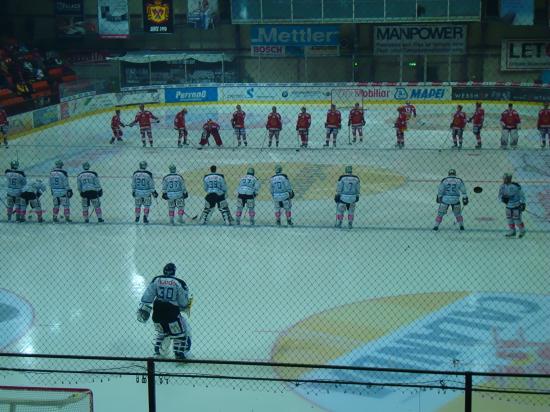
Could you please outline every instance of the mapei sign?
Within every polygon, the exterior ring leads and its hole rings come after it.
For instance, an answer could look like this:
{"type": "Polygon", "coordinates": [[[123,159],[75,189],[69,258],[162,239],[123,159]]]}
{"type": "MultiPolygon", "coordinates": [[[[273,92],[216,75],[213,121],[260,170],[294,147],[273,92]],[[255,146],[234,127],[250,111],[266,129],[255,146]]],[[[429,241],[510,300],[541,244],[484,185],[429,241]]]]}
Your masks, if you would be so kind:
{"type": "Polygon", "coordinates": [[[374,29],[374,53],[378,55],[423,54],[432,54],[454,55],[466,53],[467,29],[465,25],[448,25],[411,25],[377,26],[374,29]]]}
{"type": "Polygon", "coordinates": [[[450,99],[451,96],[449,87],[422,87],[418,88],[410,87],[396,87],[394,95],[394,99],[399,100],[437,100],[450,99]]]}
{"type": "Polygon", "coordinates": [[[252,27],[251,32],[251,45],[264,45],[297,46],[306,46],[339,45],[340,41],[340,34],[338,26],[324,25],[260,25],[252,27]]]}
{"type": "Polygon", "coordinates": [[[501,52],[501,70],[506,71],[537,70],[550,69],[550,40],[534,39],[528,40],[506,40],[502,41],[501,52]]]}

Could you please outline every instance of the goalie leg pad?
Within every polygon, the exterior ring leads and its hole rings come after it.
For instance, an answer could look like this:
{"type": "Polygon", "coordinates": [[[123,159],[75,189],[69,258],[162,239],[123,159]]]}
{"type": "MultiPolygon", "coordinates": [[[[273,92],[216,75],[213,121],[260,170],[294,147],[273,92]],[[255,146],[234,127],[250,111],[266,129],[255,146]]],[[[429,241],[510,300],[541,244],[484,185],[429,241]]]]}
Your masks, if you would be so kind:
{"type": "Polygon", "coordinates": [[[437,215],[442,218],[445,214],[446,215],[449,205],[448,204],[440,203],[438,209],[437,215]]]}
{"type": "Polygon", "coordinates": [[[135,208],[141,208],[141,207],[144,203],[144,198],[140,197],[135,197],[135,208]]]}
{"type": "Polygon", "coordinates": [[[518,142],[519,137],[517,129],[514,129],[510,130],[510,136],[511,142],[510,142],[512,146],[516,146],[518,142]]]}
{"type": "Polygon", "coordinates": [[[290,199],[285,199],[287,200],[282,201],[282,206],[286,212],[288,212],[290,211],[292,206],[291,201],[290,199]]]}
{"type": "Polygon", "coordinates": [[[94,209],[96,209],[100,207],[101,207],[101,203],[99,198],[95,198],[91,200],[91,203],[94,209]]]}
{"type": "Polygon", "coordinates": [[[152,204],[152,198],[151,194],[147,195],[148,196],[143,197],[143,205],[147,208],[149,208],[152,204]]]}
{"type": "Polygon", "coordinates": [[[501,138],[501,146],[506,147],[508,144],[509,132],[511,132],[507,129],[502,129],[501,138]]]}

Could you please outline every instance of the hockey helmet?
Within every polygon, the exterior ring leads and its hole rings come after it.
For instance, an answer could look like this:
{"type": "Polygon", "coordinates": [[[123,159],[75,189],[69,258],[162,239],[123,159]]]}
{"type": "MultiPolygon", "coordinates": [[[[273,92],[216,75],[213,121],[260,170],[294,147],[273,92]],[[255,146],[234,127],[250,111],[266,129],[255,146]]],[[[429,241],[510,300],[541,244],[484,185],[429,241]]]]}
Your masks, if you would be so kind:
{"type": "Polygon", "coordinates": [[[544,102],[543,106],[545,107],[543,108],[548,108],[549,106],[549,102],[544,102]]]}
{"type": "Polygon", "coordinates": [[[176,166],[174,164],[170,164],[169,167],[169,172],[172,173],[176,173],[176,166]]]}
{"type": "Polygon", "coordinates": [[[11,161],[10,165],[11,169],[16,170],[17,170],[19,166],[19,162],[16,160],[12,160],[14,161],[11,161]]]}
{"type": "Polygon", "coordinates": [[[82,166],[84,170],[89,170],[90,168],[90,163],[88,162],[84,162],[82,166]]]}
{"type": "Polygon", "coordinates": [[[139,163],[139,167],[141,170],[145,170],[147,167],[147,163],[146,161],[142,161],[139,163]]]}
{"type": "Polygon", "coordinates": [[[456,170],[454,169],[449,169],[448,174],[450,176],[456,176],[456,170]]]}
{"type": "Polygon", "coordinates": [[[283,170],[281,165],[276,165],[275,168],[275,173],[278,174],[282,173],[282,169],[283,170]]]}
{"type": "Polygon", "coordinates": [[[510,173],[504,173],[503,177],[503,181],[506,183],[511,183],[512,181],[512,174],[510,173]]]}
{"type": "Polygon", "coordinates": [[[476,107],[481,107],[482,105],[482,103],[480,102],[476,102],[476,107]]]}
{"type": "Polygon", "coordinates": [[[247,170],[247,174],[250,175],[255,175],[255,169],[253,167],[249,167],[247,170]]]}
{"type": "Polygon", "coordinates": [[[216,165],[212,165],[210,168],[210,170],[212,173],[216,173],[217,169],[216,165]]]}
{"type": "Polygon", "coordinates": [[[165,265],[163,269],[163,274],[166,276],[175,276],[176,272],[176,265],[173,263],[169,263],[165,265]]]}
{"type": "Polygon", "coordinates": [[[347,174],[351,174],[353,173],[353,169],[351,165],[347,165],[345,168],[345,173],[347,174]]]}
{"type": "Polygon", "coordinates": [[[301,108],[301,110],[304,114],[307,110],[305,106],[301,108]]]}
{"type": "Polygon", "coordinates": [[[62,168],[64,164],[62,160],[57,160],[55,163],[55,167],[58,168],[62,168]]]}

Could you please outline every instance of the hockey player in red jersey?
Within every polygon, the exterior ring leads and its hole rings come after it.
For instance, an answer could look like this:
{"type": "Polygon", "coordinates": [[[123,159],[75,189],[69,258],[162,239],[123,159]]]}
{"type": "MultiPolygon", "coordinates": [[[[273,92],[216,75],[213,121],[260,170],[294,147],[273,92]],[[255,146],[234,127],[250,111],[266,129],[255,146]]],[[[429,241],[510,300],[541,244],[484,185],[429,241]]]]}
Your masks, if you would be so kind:
{"type": "Polygon", "coordinates": [[[182,138],[183,140],[183,145],[187,146],[189,144],[187,140],[188,132],[186,126],[186,122],[185,117],[187,113],[187,109],[183,108],[180,112],[177,113],[174,119],[174,129],[178,131],[178,138],[177,143],[178,147],[182,147],[182,138]]]}
{"type": "Polygon", "coordinates": [[[119,141],[123,141],[122,136],[123,136],[122,127],[125,127],[124,123],[121,121],[120,116],[120,110],[115,110],[115,114],[112,118],[111,121],[111,126],[113,134],[113,135],[110,141],[110,144],[114,144],[115,140],[119,141]]]}
{"type": "Polygon", "coordinates": [[[242,110],[240,105],[236,105],[236,111],[232,114],[231,124],[234,130],[237,140],[238,146],[241,146],[241,139],[245,146],[247,146],[245,122],[246,113],[242,110]]]}
{"type": "Polygon", "coordinates": [[[541,148],[545,148],[546,144],[546,138],[548,141],[548,146],[550,149],[550,114],[549,103],[545,101],[543,108],[539,111],[538,115],[537,124],[537,129],[539,130],[541,138],[541,148]]]}
{"type": "Polygon", "coordinates": [[[333,137],[333,147],[336,147],[336,140],[338,132],[341,128],[341,113],[337,110],[335,105],[331,103],[330,109],[327,113],[325,125],[326,131],[326,138],[325,142],[324,147],[328,147],[329,145],[331,134],[333,137]]]}
{"type": "Polygon", "coordinates": [[[223,142],[222,141],[219,133],[220,125],[212,120],[213,119],[209,119],[203,126],[203,131],[199,145],[200,145],[199,150],[203,148],[208,142],[209,137],[212,135],[218,147],[223,146],[223,142]]]}
{"type": "Polygon", "coordinates": [[[277,113],[277,108],[273,106],[272,111],[268,116],[266,126],[266,128],[268,131],[269,138],[268,147],[272,146],[273,137],[275,137],[275,144],[277,148],[279,145],[279,134],[282,129],[282,121],[281,117],[279,113],[277,113]]]}
{"type": "Polygon", "coordinates": [[[452,132],[453,148],[461,149],[463,142],[463,133],[465,126],[467,122],[467,118],[466,114],[462,111],[463,105],[458,105],[455,113],[454,113],[452,121],[450,125],[452,132]]]}
{"type": "Polygon", "coordinates": [[[349,112],[348,126],[351,126],[353,137],[353,143],[355,143],[357,139],[357,133],[359,136],[360,142],[364,141],[363,140],[363,126],[365,125],[364,112],[363,108],[360,107],[359,103],[355,103],[354,108],[349,112]]]}
{"type": "Polygon", "coordinates": [[[507,149],[508,143],[510,143],[510,147],[513,149],[517,148],[518,140],[518,131],[521,120],[519,115],[517,111],[513,107],[513,103],[508,103],[508,109],[504,111],[501,115],[500,122],[502,127],[501,144],[501,149],[507,149]]]}
{"type": "Polygon", "coordinates": [[[397,140],[396,147],[400,149],[404,148],[405,138],[404,134],[407,129],[407,122],[408,118],[404,107],[400,106],[397,110],[398,112],[398,116],[393,126],[396,128],[396,136],[397,140]]]}
{"type": "Polygon", "coordinates": [[[311,125],[311,115],[307,111],[306,107],[302,107],[297,120],[296,129],[298,133],[301,143],[301,148],[307,148],[308,143],[308,139],[309,129],[311,125]]]}
{"type": "Polygon", "coordinates": [[[2,136],[5,148],[7,149],[8,147],[8,141],[7,139],[9,124],[8,116],[5,110],[1,107],[0,108],[0,135],[2,136]]]}
{"type": "Polygon", "coordinates": [[[410,101],[406,101],[405,106],[404,104],[403,109],[407,117],[407,120],[410,120],[412,116],[413,117],[416,118],[417,113],[416,112],[416,108],[410,101]]]}
{"type": "Polygon", "coordinates": [[[146,145],[146,134],[149,141],[150,146],[153,147],[153,140],[151,128],[151,121],[154,120],[156,124],[161,121],[149,111],[145,110],[144,105],[140,103],[139,107],[140,111],[136,115],[134,121],[128,125],[132,128],[135,124],[139,124],[142,143],[144,148],[146,145]]]}
{"type": "Polygon", "coordinates": [[[475,136],[476,140],[476,144],[475,148],[480,150],[482,146],[481,135],[481,130],[483,126],[485,113],[481,102],[476,102],[476,108],[474,114],[468,119],[468,123],[472,122],[472,131],[475,136]]]}

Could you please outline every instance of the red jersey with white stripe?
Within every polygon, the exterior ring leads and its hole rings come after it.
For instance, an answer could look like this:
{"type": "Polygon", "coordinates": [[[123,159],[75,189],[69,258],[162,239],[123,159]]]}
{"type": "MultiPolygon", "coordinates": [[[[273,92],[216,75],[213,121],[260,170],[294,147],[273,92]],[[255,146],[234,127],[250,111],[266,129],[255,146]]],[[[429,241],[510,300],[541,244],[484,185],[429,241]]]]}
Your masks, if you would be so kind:
{"type": "Polygon", "coordinates": [[[474,113],[470,119],[472,122],[474,127],[475,126],[482,126],[484,122],[484,120],[485,112],[483,108],[476,108],[475,112],[474,113]]]}
{"type": "Polygon", "coordinates": [[[406,113],[405,111],[401,111],[398,116],[395,122],[395,128],[402,132],[406,130],[407,128],[407,122],[408,118],[406,113]]]}
{"type": "Polygon", "coordinates": [[[9,123],[7,114],[5,110],[4,109],[0,109],[0,126],[8,125],[9,123]]]}
{"type": "Polygon", "coordinates": [[[282,120],[280,114],[271,112],[268,116],[267,123],[266,125],[268,129],[278,129],[278,130],[282,129],[282,120]]]}
{"type": "Polygon", "coordinates": [[[220,129],[220,125],[217,123],[213,121],[207,121],[203,126],[203,130],[207,131],[208,132],[216,131],[220,129]]]}
{"type": "Polygon", "coordinates": [[[467,121],[467,117],[465,113],[462,111],[457,111],[453,116],[452,123],[452,127],[455,128],[463,129],[465,126],[467,121]]]}
{"type": "Polygon", "coordinates": [[[550,128],[550,109],[542,109],[539,111],[537,123],[537,128],[550,128]]]}
{"type": "Polygon", "coordinates": [[[506,109],[501,115],[501,120],[500,120],[504,127],[508,129],[516,129],[517,127],[521,122],[519,115],[517,111],[513,109],[506,109]]]}
{"type": "Polygon", "coordinates": [[[406,114],[409,119],[412,116],[416,117],[416,109],[414,105],[410,104],[406,104],[404,107],[404,111],[406,114]]]}
{"type": "Polygon", "coordinates": [[[233,127],[239,129],[244,129],[245,127],[245,120],[246,114],[243,110],[239,111],[238,110],[233,113],[231,122],[233,127]]]}
{"type": "Polygon", "coordinates": [[[153,120],[157,120],[159,119],[150,112],[150,111],[145,110],[137,113],[135,117],[134,123],[138,123],[141,129],[142,128],[150,128],[151,126],[151,121],[153,120]]]}
{"type": "Polygon", "coordinates": [[[296,127],[299,129],[309,129],[309,128],[311,124],[311,115],[308,113],[304,113],[300,112],[298,116],[297,123],[296,127]]]}
{"type": "Polygon", "coordinates": [[[349,114],[349,121],[352,126],[359,126],[363,125],[364,121],[364,113],[363,109],[352,109],[349,114]]]}
{"type": "Polygon", "coordinates": [[[174,127],[178,129],[185,129],[186,125],[185,120],[185,113],[182,111],[181,111],[177,113],[174,119],[174,127]]]}
{"type": "Polygon", "coordinates": [[[326,121],[327,127],[332,128],[337,128],[341,126],[341,115],[340,111],[336,110],[329,110],[327,113],[326,121]]]}
{"type": "Polygon", "coordinates": [[[123,124],[121,120],[119,115],[114,115],[112,118],[111,123],[111,127],[114,129],[120,129],[123,124]]]}

